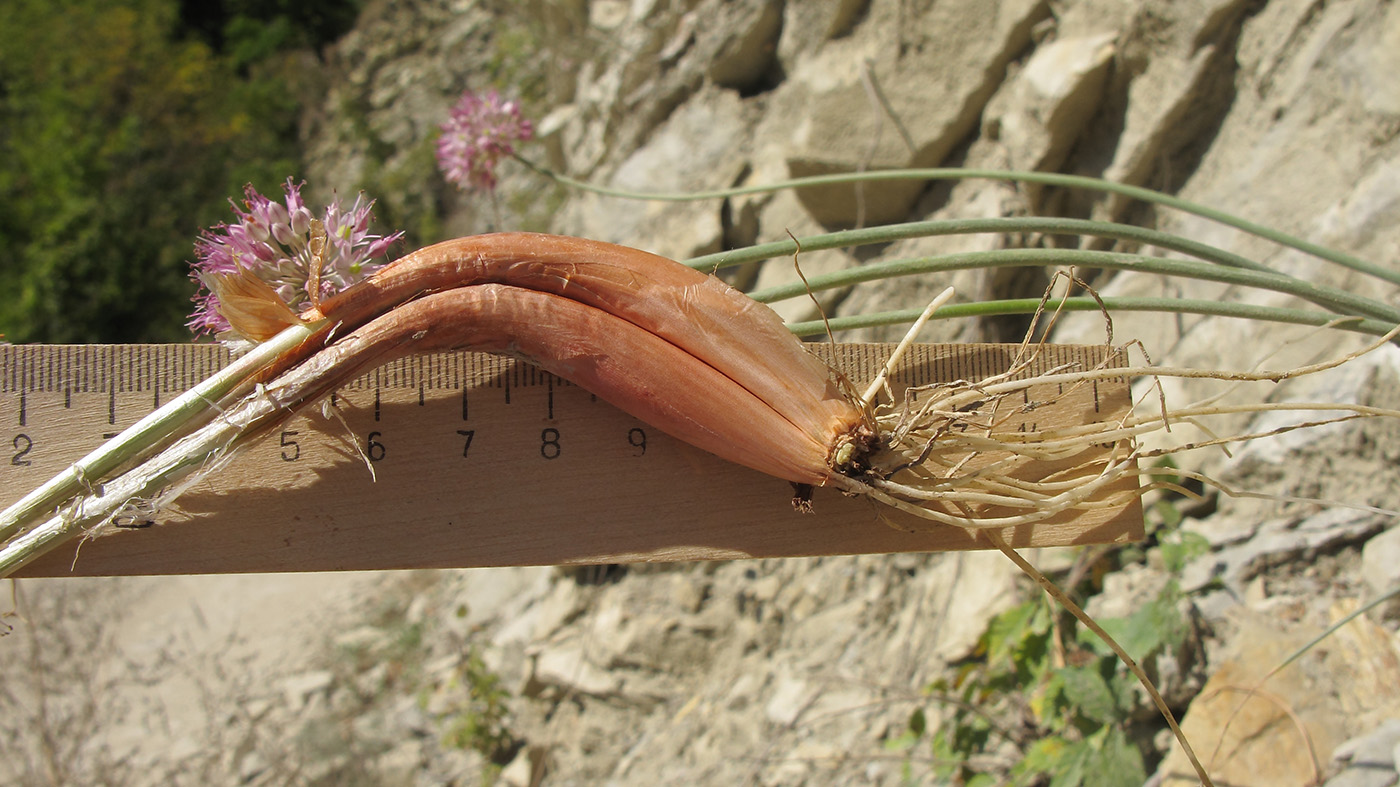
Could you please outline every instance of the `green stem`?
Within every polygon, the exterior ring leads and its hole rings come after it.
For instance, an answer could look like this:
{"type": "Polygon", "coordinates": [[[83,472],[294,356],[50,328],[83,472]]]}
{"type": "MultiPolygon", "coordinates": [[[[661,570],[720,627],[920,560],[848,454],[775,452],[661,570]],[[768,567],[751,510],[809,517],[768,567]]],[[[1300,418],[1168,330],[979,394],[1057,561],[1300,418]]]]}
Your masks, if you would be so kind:
{"type": "Polygon", "coordinates": [[[807,277],[806,281],[771,287],[749,293],[754,300],[767,303],[804,296],[808,293],[892,277],[978,268],[1064,266],[1135,271],[1154,274],[1190,277],[1208,281],[1275,291],[1304,298],[1345,316],[1364,316],[1395,324],[1400,323],[1400,310],[1339,289],[1324,287],[1281,275],[1234,268],[1188,260],[1167,259],[1120,253],[1071,249],[1009,249],[992,251],[969,252],[868,264],[860,267],[807,277]]]}
{"type": "Polygon", "coordinates": [[[77,495],[89,490],[121,465],[139,456],[176,433],[181,427],[209,410],[211,405],[234,391],[250,376],[282,353],[296,346],[309,337],[321,323],[291,326],[273,338],[260,344],[225,368],[157,410],[149,414],[0,513],[0,540],[7,539],[36,517],[52,512],[77,495]]]}
{"type": "Polygon", "coordinates": [[[971,179],[1013,181],[1105,192],[1172,208],[1229,226],[1394,284],[1400,284],[1400,270],[1391,270],[1343,253],[1194,202],[1148,189],[1116,183],[1096,178],[1045,172],[949,168],[910,169],[845,173],[800,178],[769,184],[680,194],[643,192],[599,186],[574,179],[520,159],[532,169],[563,184],[602,195],[628,199],[677,202],[727,198],[789,189],[850,183],[907,180],[962,180],[971,179]]]}
{"type": "Polygon", "coordinates": [[[799,251],[808,252],[855,246],[888,243],[898,240],[949,235],[992,233],[1002,234],[1037,233],[1046,235],[1091,236],[1130,241],[1177,252],[1226,266],[1284,275],[1250,259],[1201,243],[1160,231],[1116,223],[1064,218],[1030,216],[918,221],[854,230],[839,231],[802,238],[795,243],[790,239],[692,258],[684,263],[696,269],[710,271],[774,258],[791,256],[799,251]]]}
{"type": "MultiPolygon", "coordinates": [[[[1208,315],[1322,327],[1335,321],[1338,329],[1382,337],[1394,326],[1380,321],[1357,318],[1338,322],[1336,315],[1322,312],[1205,300],[1191,299],[1110,296],[1101,299],[1111,313],[1138,311],[1208,315]]],[[[804,337],[825,335],[827,322],[834,331],[912,323],[922,312],[921,307],[868,314],[833,317],[826,321],[818,320],[789,323],[787,327],[795,335],[804,337]]],[[[945,305],[934,314],[933,319],[951,319],[1018,314],[1033,314],[1043,303],[1039,298],[984,301],[945,305]]],[[[1100,305],[1093,297],[1077,296],[1064,299],[1053,299],[1043,304],[1048,311],[1062,308],[1067,311],[1099,311],[1100,305]]]]}
{"type": "MultiPolygon", "coordinates": [[[[993,233],[1038,233],[1048,235],[1089,235],[1133,242],[1177,252],[1229,267],[1286,276],[1250,259],[1204,244],[1159,231],[1115,223],[1061,218],[1033,217],[995,217],[997,218],[920,221],[826,234],[800,239],[797,244],[789,240],[696,258],[686,263],[701,270],[725,267],[794,254],[800,244],[802,251],[814,251],[875,243],[886,243],[900,239],[958,234],[993,233]]],[[[1327,299],[1303,293],[1303,298],[1329,308],[1327,299]]],[[[1374,309],[1386,309],[1384,305],[1368,300],[1374,309]]],[[[1310,289],[1317,285],[1307,284],[1303,288],[1310,289]]]]}

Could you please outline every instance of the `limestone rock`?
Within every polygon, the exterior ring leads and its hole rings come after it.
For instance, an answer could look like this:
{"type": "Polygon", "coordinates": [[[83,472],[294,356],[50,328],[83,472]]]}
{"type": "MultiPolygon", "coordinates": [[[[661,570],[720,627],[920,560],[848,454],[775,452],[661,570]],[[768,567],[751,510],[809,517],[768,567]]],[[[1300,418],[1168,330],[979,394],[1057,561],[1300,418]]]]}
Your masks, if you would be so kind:
{"type": "Polygon", "coordinates": [[[852,29],[871,11],[872,0],[833,0],[832,2],[816,3],[789,2],[784,4],[784,16],[778,54],[784,67],[788,69],[802,56],[818,48],[828,40],[852,34],[852,29]]]}
{"type": "Polygon", "coordinates": [[[281,680],[281,687],[288,705],[295,709],[301,708],[313,697],[328,691],[334,683],[334,674],[327,670],[314,670],[289,676],[281,680]]]}
{"type": "MultiPolygon", "coordinates": [[[[997,93],[987,107],[985,123],[987,132],[1007,148],[1007,165],[1012,169],[1052,171],[1060,167],[1097,109],[1102,98],[1110,66],[1116,53],[1114,32],[1094,35],[1060,38],[1040,46],[1020,70],[997,93]]],[[[1033,195],[1039,192],[1032,183],[1026,189],[1033,195]]]]}
{"type": "Polygon", "coordinates": [[[616,694],[622,685],[620,678],[591,664],[581,650],[570,648],[548,648],[535,656],[532,672],[524,690],[526,696],[539,696],[547,689],[596,697],[608,697],[616,694]]]}
{"type": "MultiPolygon", "coordinates": [[[[1367,541],[1362,551],[1362,578],[1371,597],[1378,597],[1400,588],[1400,528],[1393,527],[1367,541]]],[[[1392,616],[1400,610],[1400,605],[1392,601],[1386,605],[1387,614],[1392,616]]]]}
{"type": "Polygon", "coordinates": [[[708,64],[707,77],[717,86],[746,92],[765,79],[776,58],[777,38],[781,28],[782,14],[780,4],[763,0],[755,2],[726,3],[720,7],[727,19],[707,20],[707,25],[712,22],[727,33],[708,64]]]}
{"type": "MultiPolygon", "coordinates": [[[[1231,653],[1208,681],[1181,723],[1188,738],[1197,742],[1197,755],[1207,757],[1218,740],[1220,753],[1209,767],[1216,783],[1265,784],[1287,787],[1316,784],[1320,776],[1313,763],[1325,766],[1328,753],[1343,742],[1400,713],[1400,683],[1389,683],[1400,677],[1396,647],[1390,636],[1362,617],[1342,629],[1331,640],[1272,677],[1265,686],[1269,696],[1247,694],[1274,667],[1309,638],[1310,631],[1279,625],[1278,619],[1255,614],[1244,618],[1231,653]]],[[[1173,749],[1159,769],[1163,787],[1184,787],[1198,783],[1180,750],[1173,749]]]]}
{"type": "MultiPolygon", "coordinates": [[[[790,84],[783,87],[803,110],[792,124],[786,161],[792,176],[799,177],[888,168],[937,166],[972,129],[1012,57],[1029,43],[1031,28],[1048,13],[1048,6],[1037,0],[1019,0],[990,7],[984,3],[963,0],[935,5],[914,28],[898,32],[904,42],[899,48],[879,39],[840,41],[845,46],[825,48],[794,70],[790,84]],[[838,68],[823,60],[843,56],[846,64],[838,68]],[[979,35],[959,35],[955,32],[978,29],[979,35]],[[843,52],[855,49],[859,60],[843,52]]],[[[906,214],[924,185],[917,182],[889,182],[876,189],[865,189],[860,199],[852,185],[813,186],[797,192],[813,217],[823,225],[845,227],[897,220],[906,214]]]]}
{"type": "Polygon", "coordinates": [[[768,701],[764,707],[765,716],[775,724],[789,726],[795,723],[811,703],[814,695],[812,688],[802,679],[788,675],[779,678],[772,688],[768,701]]]}
{"type": "MultiPolygon", "coordinates": [[[[747,137],[740,100],[732,91],[710,90],[678,109],[649,139],[617,168],[609,183],[613,188],[669,193],[715,188],[733,184],[745,167],[744,149],[747,137]]],[[[678,260],[720,250],[725,233],[720,209],[714,201],[678,202],[628,201],[597,195],[586,195],[573,205],[574,233],[603,240],[628,243],[678,260]]]]}
{"type": "Polygon", "coordinates": [[[1323,787],[1390,787],[1398,781],[1395,753],[1400,744],[1400,718],[1387,720],[1370,732],[1347,741],[1333,751],[1332,764],[1342,770],[1327,781],[1323,787]]]}
{"type": "Polygon", "coordinates": [[[1210,581],[1219,580],[1238,590],[1246,582],[1267,568],[1298,559],[1309,560],[1320,552],[1363,541],[1384,527],[1384,516],[1362,511],[1332,509],[1299,521],[1277,520],[1264,524],[1256,535],[1247,541],[1198,558],[1185,569],[1181,580],[1182,588],[1189,592],[1205,587],[1210,581]]]}
{"type": "Polygon", "coordinates": [[[951,597],[946,604],[946,619],[934,655],[946,662],[955,662],[971,656],[989,619],[1014,605],[1019,599],[1015,592],[1018,571],[1000,553],[986,552],[971,552],[959,556],[959,579],[953,587],[951,597]]]}
{"type": "MultiPolygon", "coordinates": [[[[1118,78],[1127,80],[1127,105],[1111,160],[1103,171],[1103,178],[1129,184],[1142,184],[1163,158],[1174,154],[1228,109],[1231,85],[1229,62],[1238,32],[1236,23],[1248,4],[1240,0],[1192,0],[1188,2],[1152,2],[1141,7],[1123,47],[1128,63],[1147,61],[1144,67],[1126,69],[1118,78]],[[1157,44],[1150,58],[1138,54],[1148,42],[1157,44]],[[1167,42],[1153,41],[1165,30],[1170,32],[1167,42]]],[[[1104,216],[1118,217],[1128,200],[1113,195],[1107,199],[1104,216]]]]}

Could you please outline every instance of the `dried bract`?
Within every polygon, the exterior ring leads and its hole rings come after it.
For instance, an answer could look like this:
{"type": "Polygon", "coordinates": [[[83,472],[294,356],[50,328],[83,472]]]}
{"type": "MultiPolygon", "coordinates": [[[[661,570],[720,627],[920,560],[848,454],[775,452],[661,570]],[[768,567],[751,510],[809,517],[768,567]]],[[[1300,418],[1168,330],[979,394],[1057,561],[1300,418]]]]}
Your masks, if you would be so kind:
{"type": "Polygon", "coordinates": [[[245,271],[268,287],[292,315],[318,300],[339,291],[381,266],[392,244],[403,238],[401,232],[383,237],[370,232],[373,202],[360,195],[349,208],[334,199],[321,215],[327,238],[325,251],[318,259],[311,249],[312,228],[317,220],[300,195],[301,186],[288,179],[284,185],[285,197],[279,204],[247,186],[242,208],[230,203],[238,221],[205,231],[195,245],[196,260],[192,264],[192,276],[201,284],[201,290],[195,297],[196,309],[187,325],[198,334],[233,335],[259,342],[286,326],[284,313],[271,305],[250,309],[248,304],[255,288],[247,281],[236,288],[245,297],[241,305],[223,303],[220,293],[230,293],[231,279],[245,271]],[[245,318],[237,325],[231,322],[228,315],[236,313],[245,318]]]}

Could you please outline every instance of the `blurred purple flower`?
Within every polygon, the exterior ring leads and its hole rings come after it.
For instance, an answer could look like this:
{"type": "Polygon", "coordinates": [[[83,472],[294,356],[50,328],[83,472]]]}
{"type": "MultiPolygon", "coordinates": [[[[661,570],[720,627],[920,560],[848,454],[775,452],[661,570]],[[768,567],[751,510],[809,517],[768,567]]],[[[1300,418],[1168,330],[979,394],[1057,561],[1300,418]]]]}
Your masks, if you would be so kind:
{"type": "MultiPolygon", "coordinates": [[[[313,301],[308,291],[312,258],[310,247],[313,213],[306,206],[300,194],[301,185],[287,178],[284,203],[271,201],[248,184],[242,209],[229,200],[238,221],[233,224],[221,224],[203,232],[195,244],[196,259],[192,264],[192,275],[202,286],[195,298],[196,309],[187,325],[197,333],[221,334],[230,330],[230,323],[221,313],[221,305],[208,277],[215,274],[233,274],[244,268],[271,287],[295,313],[302,310],[313,301]]],[[[327,207],[321,220],[327,235],[320,274],[319,300],[347,287],[383,265],[390,246],[402,238],[402,231],[385,237],[369,233],[373,203],[360,194],[348,210],[336,199],[327,207]]]]}
{"type": "Polygon", "coordinates": [[[446,180],[466,189],[476,188],[494,191],[497,181],[495,169],[500,159],[513,153],[515,143],[531,140],[534,130],[531,121],[521,118],[521,106],[514,100],[503,101],[495,89],[479,95],[470,91],[465,92],[442,126],[442,134],[437,143],[437,160],[446,180]]]}

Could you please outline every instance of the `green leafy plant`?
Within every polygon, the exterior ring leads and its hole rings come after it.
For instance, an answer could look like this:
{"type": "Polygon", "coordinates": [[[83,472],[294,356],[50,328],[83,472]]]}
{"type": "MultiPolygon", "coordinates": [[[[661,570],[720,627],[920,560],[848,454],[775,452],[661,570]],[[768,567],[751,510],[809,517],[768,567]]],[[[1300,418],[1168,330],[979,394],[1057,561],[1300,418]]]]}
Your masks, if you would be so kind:
{"type": "MultiPolygon", "coordinates": [[[[1175,486],[1183,491],[1166,488],[1159,492],[1157,498],[1144,507],[1144,528],[1148,544],[1155,542],[1163,568],[1171,575],[1178,575],[1192,559],[1210,552],[1210,542],[1202,534],[1181,528],[1186,518],[1181,506],[1198,495],[1188,488],[1190,480],[1170,474],[1178,467],[1172,457],[1161,457],[1154,465],[1158,472],[1158,480],[1175,486]]],[[[1131,547],[1124,550],[1124,558],[1140,557],[1144,547],[1131,547]]]]}
{"type": "Polygon", "coordinates": [[[510,761],[519,747],[519,743],[507,726],[509,693],[501,684],[500,677],[488,667],[478,653],[471,651],[457,668],[449,688],[456,692],[456,701],[452,710],[442,718],[444,729],[443,740],[445,745],[476,751],[498,766],[510,761]]]}
{"type": "MultiPolygon", "coordinates": [[[[1139,692],[1138,681],[1090,631],[1071,628],[1072,621],[1058,619],[1045,599],[1035,599],[1016,606],[992,619],[979,642],[975,657],[958,668],[953,677],[930,683],[924,693],[946,709],[940,724],[930,724],[922,707],[912,715],[906,729],[886,744],[889,749],[912,752],[917,742],[926,740],[934,759],[936,777],[971,787],[1010,784],[1020,787],[1135,787],[1145,781],[1147,763],[1139,740],[1150,740],[1153,731],[1138,720],[1153,717],[1139,692]]],[[[1181,647],[1189,628],[1177,609],[1178,591],[1171,586],[1156,599],[1128,616],[1100,622],[1139,662],[1150,665],[1160,655],[1181,647]]]]}

